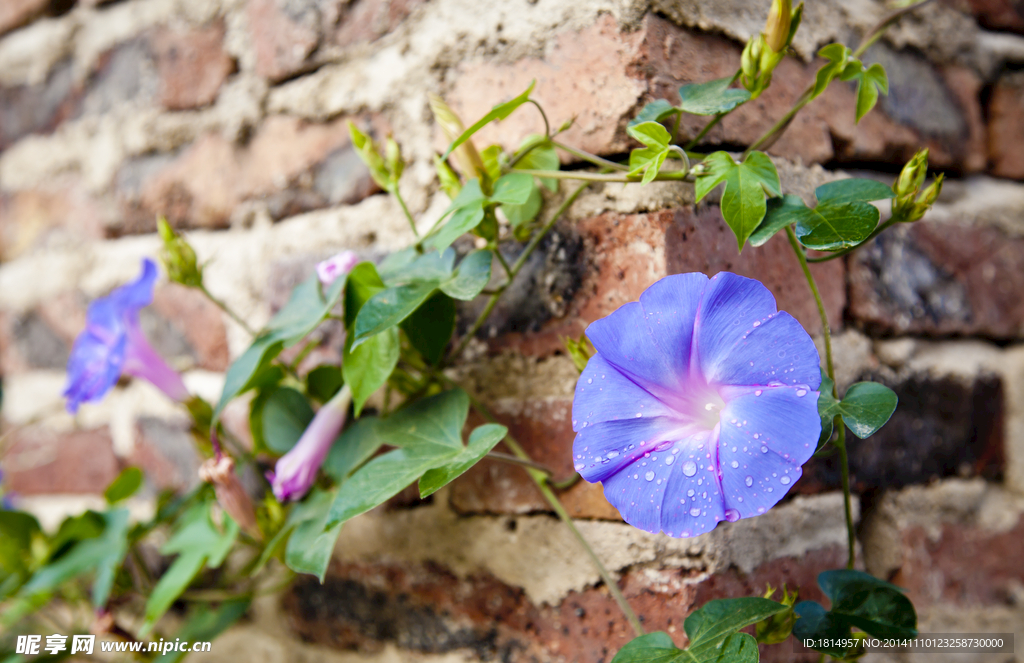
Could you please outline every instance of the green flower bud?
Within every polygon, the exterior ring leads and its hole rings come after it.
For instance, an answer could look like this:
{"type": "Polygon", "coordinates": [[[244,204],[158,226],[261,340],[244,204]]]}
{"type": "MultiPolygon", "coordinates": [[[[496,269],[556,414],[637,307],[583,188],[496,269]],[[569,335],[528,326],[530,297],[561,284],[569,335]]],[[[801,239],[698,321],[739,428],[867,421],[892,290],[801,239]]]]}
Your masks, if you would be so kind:
{"type": "Polygon", "coordinates": [[[742,83],[748,90],[753,91],[753,87],[758,76],[761,54],[764,47],[764,36],[759,34],[757,37],[752,37],[747,43],[741,57],[741,61],[742,83]]]}
{"type": "MultiPolygon", "coordinates": [[[[452,152],[451,156],[454,160],[456,166],[464,178],[469,179],[478,178],[486,178],[486,171],[481,157],[471,139],[468,139],[452,152]]],[[[440,96],[432,93],[428,95],[429,105],[436,121],[441,127],[449,142],[453,142],[466,130],[461,120],[444,101],[440,96]]]]}
{"type": "Polygon", "coordinates": [[[937,199],[940,194],[944,177],[943,174],[939,174],[935,179],[920,195],[917,200],[919,204],[931,207],[937,199]]]}
{"type": "Polygon", "coordinates": [[[928,159],[928,149],[926,148],[916,153],[907,163],[902,170],[894,188],[897,198],[906,197],[908,196],[913,197],[917,193],[924,181],[926,175],[928,159]]]}
{"type": "Polygon", "coordinates": [[[385,158],[386,166],[393,184],[397,186],[397,183],[403,173],[405,164],[400,152],[400,148],[396,141],[389,135],[386,140],[385,149],[385,158]]]}
{"type": "Polygon", "coordinates": [[[462,188],[462,185],[457,175],[439,155],[434,155],[434,163],[441,187],[448,197],[453,200],[457,197],[462,188]]]}
{"type": "Polygon", "coordinates": [[[789,44],[792,13],[791,0],[773,0],[766,24],[764,33],[767,47],[777,53],[782,52],[789,44]]]}
{"type": "Polygon", "coordinates": [[[179,235],[172,228],[164,217],[160,217],[157,222],[159,235],[163,241],[161,259],[171,281],[190,287],[202,287],[202,268],[198,265],[194,249],[179,235]]]}
{"type": "MultiPolygon", "coordinates": [[[[778,644],[789,638],[796,621],[796,616],[793,610],[798,595],[796,591],[789,592],[783,584],[783,593],[781,602],[787,609],[755,624],[755,636],[758,642],[768,644],[778,644]]],[[[764,598],[770,599],[775,591],[769,584],[764,598]]]]}

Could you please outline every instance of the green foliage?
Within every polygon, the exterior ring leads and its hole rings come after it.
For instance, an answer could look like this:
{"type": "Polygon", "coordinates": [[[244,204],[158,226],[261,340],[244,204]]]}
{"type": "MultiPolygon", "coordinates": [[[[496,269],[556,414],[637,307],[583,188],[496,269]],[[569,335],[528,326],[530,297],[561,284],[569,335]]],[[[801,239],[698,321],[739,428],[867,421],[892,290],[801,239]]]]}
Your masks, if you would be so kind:
{"type": "Polygon", "coordinates": [[[137,467],[129,467],[124,469],[104,491],[104,496],[107,502],[112,505],[124,500],[135,494],[142,485],[143,481],[143,471],[137,467]]]}
{"type": "Polygon", "coordinates": [[[285,454],[296,444],[315,414],[308,401],[301,393],[289,387],[281,387],[270,391],[262,406],[261,419],[262,436],[267,449],[277,454],[285,454]]]}
{"type": "Polygon", "coordinates": [[[826,418],[830,421],[837,415],[842,415],[844,422],[857,437],[864,439],[878,431],[889,419],[897,406],[898,398],[892,390],[880,384],[872,382],[859,382],[850,387],[841,401],[836,401],[831,394],[831,380],[828,381],[829,391],[824,391],[825,381],[824,377],[819,403],[819,413],[822,417],[823,425],[826,418]]]}
{"type": "Polygon", "coordinates": [[[679,88],[679,95],[681,100],[680,109],[685,112],[697,115],[712,115],[728,112],[747,101],[751,98],[751,93],[745,89],[729,88],[735,78],[731,76],[703,83],[685,85],[679,88]]]}
{"type": "MultiPolygon", "coordinates": [[[[250,602],[247,598],[240,598],[221,603],[215,608],[207,604],[197,604],[187,618],[183,625],[176,634],[176,638],[191,642],[208,642],[213,640],[243,616],[249,608],[250,602]]],[[[169,652],[156,658],[154,663],[176,663],[186,656],[186,652],[169,652]]]]}
{"type": "Polygon", "coordinates": [[[535,81],[531,81],[529,87],[521,94],[509,101],[495,106],[492,110],[466,130],[454,140],[445,153],[442,158],[447,159],[450,154],[458,147],[472,136],[484,126],[492,121],[505,119],[520,106],[529,100],[529,96],[535,85],[535,81]]]}
{"type": "Polygon", "coordinates": [[[886,73],[882,65],[875,63],[847,77],[844,75],[843,80],[857,80],[856,122],[859,122],[877,103],[879,92],[888,95],[888,81],[886,73]]]}
{"type": "Polygon", "coordinates": [[[428,364],[435,365],[442,359],[455,328],[456,320],[456,308],[454,300],[443,292],[436,292],[399,325],[412,345],[428,364]]]}
{"type": "MultiPolygon", "coordinates": [[[[515,164],[514,169],[537,170],[556,171],[560,169],[560,161],[556,150],[546,137],[536,134],[530,134],[520,144],[519,151],[530,150],[515,164]]],[[[553,178],[540,178],[541,184],[554,194],[558,189],[558,181],[553,178]]],[[[506,214],[508,214],[508,208],[505,208],[506,214]]]]}
{"type": "Polygon", "coordinates": [[[590,358],[594,355],[596,351],[585,335],[581,335],[578,340],[567,337],[562,340],[575,366],[580,373],[584,370],[590,358]]]}
{"type": "Polygon", "coordinates": [[[670,151],[670,145],[671,137],[668,131],[660,124],[656,122],[646,122],[627,127],[627,132],[635,139],[645,145],[644,149],[633,149],[630,155],[629,175],[637,175],[643,172],[642,185],[651,182],[658,174],[670,151]]]}
{"type": "Polygon", "coordinates": [[[0,601],[10,595],[27,580],[35,565],[33,554],[34,543],[43,538],[39,524],[35,518],[29,514],[11,510],[0,510],[0,601]]]}
{"type": "Polygon", "coordinates": [[[343,385],[344,381],[339,367],[324,364],[312,369],[306,376],[306,390],[309,396],[324,404],[339,391],[343,385]]]}
{"type": "Polygon", "coordinates": [[[766,599],[754,597],[745,597],[710,601],[687,617],[683,625],[689,640],[689,647],[685,650],[678,649],[667,634],[661,632],[644,635],[633,640],[621,649],[611,663],[756,663],[758,656],[757,642],[752,636],[738,632],[742,629],[786,610],[786,606],[766,599]]]}
{"type": "Polygon", "coordinates": [[[865,68],[861,61],[852,57],[852,50],[841,44],[834,43],[824,47],[818,52],[819,56],[829,61],[818,70],[810,99],[820,96],[835,78],[845,81],[857,81],[856,106],[856,121],[858,122],[876,105],[879,93],[888,94],[888,79],[883,67],[877,63],[865,68]]]}
{"type": "Polygon", "coordinates": [[[660,122],[679,113],[680,109],[674,106],[665,99],[658,99],[646,104],[636,116],[628,124],[629,128],[647,122],[660,122]]]}
{"type": "Polygon", "coordinates": [[[704,160],[705,173],[695,181],[696,197],[698,202],[719,184],[725,182],[721,205],[723,217],[736,236],[738,247],[741,251],[744,244],[761,223],[766,213],[766,195],[781,196],[780,184],[777,172],[767,155],[754,151],[741,163],[737,164],[727,152],[715,152],[704,160]]]}
{"type": "MultiPolygon", "coordinates": [[[[784,585],[781,603],[787,608],[755,624],[756,642],[767,644],[778,644],[788,639],[792,631],[796,620],[796,616],[793,608],[798,595],[796,591],[789,592],[784,585]]],[[[769,584],[764,598],[769,599],[773,596],[775,590],[769,584]]]]}
{"type": "Polygon", "coordinates": [[[536,188],[532,176],[524,173],[510,172],[497,179],[491,195],[484,194],[479,180],[475,179],[468,181],[441,218],[451,215],[449,219],[425,240],[426,245],[443,252],[457,239],[467,232],[473,231],[485,220],[485,216],[488,211],[499,205],[513,208],[511,215],[521,217],[523,214],[523,207],[528,205],[536,188]]]}
{"type": "MultiPolygon", "coordinates": [[[[798,617],[792,633],[801,639],[851,639],[851,627],[878,638],[914,638],[917,634],[916,612],[901,588],[859,571],[842,569],[822,572],[818,577],[818,584],[831,602],[831,608],[827,611],[818,603],[806,601],[798,603],[794,609],[798,617]]],[[[845,658],[856,652],[855,648],[824,646],[816,649],[837,658],[845,658]]]]}
{"type": "Polygon", "coordinates": [[[398,144],[391,137],[387,138],[383,157],[373,140],[350,121],[348,126],[352,143],[361,159],[368,168],[371,176],[382,189],[393,193],[397,191],[398,182],[404,170],[405,163],[401,156],[398,144]]]}
{"type": "Polygon", "coordinates": [[[463,474],[490,452],[507,434],[507,427],[496,424],[485,424],[473,430],[468,441],[466,448],[443,466],[430,469],[420,478],[419,487],[421,498],[425,498],[463,474]]]}
{"type": "Polygon", "coordinates": [[[341,529],[341,522],[329,527],[326,522],[337,491],[323,491],[319,489],[313,489],[304,501],[294,507],[285,526],[292,531],[285,548],[285,562],[287,566],[298,573],[315,575],[322,583],[329,564],[334,547],[341,529]]]}

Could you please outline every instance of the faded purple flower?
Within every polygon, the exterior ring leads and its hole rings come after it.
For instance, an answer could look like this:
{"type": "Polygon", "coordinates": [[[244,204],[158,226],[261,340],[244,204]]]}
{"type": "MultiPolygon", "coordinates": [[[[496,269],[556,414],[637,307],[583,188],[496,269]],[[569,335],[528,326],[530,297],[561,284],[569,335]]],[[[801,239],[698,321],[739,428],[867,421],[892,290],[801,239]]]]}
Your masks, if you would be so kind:
{"type": "Polygon", "coordinates": [[[179,374],[171,368],[148,343],[139,325],[138,311],[152,302],[153,288],[157,274],[156,265],[150,259],[143,259],[141,276],[136,281],[117,288],[108,295],[92,302],[87,311],[87,324],[85,330],[77,337],[68,361],[68,382],[63,394],[67,399],[66,409],[74,414],[82,402],[100,400],[117,381],[122,373],[147,379],[174,400],[185,401],[190,397],[179,374]]]}
{"type": "Polygon", "coordinates": [[[308,491],[316,480],[317,473],[344,424],[352,397],[350,387],[346,384],[334,397],[320,408],[294,447],[278,460],[273,472],[268,472],[267,477],[271,484],[274,494],[279,501],[296,500],[301,499],[308,491]]]}
{"type": "Polygon", "coordinates": [[[819,357],[813,342],[795,319],[777,309],[773,296],[760,282],[725,272],[710,279],[699,273],[668,276],[645,290],[640,299],[591,324],[586,332],[597,351],[578,380],[573,404],[574,466],[588,482],[602,482],[606,496],[628,523],[646,531],[687,538],[710,530],[723,520],[733,521],[762,514],[777,503],[801,475],[801,466],[813,455],[820,432],[816,390],[820,383],[819,357]]]}
{"type": "Polygon", "coordinates": [[[321,262],[316,265],[316,272],[321,283],[326,286],[330,285],[339,277],[348,274],[360,260],[357,254],[351,251],[343,251],[321,262]]]}

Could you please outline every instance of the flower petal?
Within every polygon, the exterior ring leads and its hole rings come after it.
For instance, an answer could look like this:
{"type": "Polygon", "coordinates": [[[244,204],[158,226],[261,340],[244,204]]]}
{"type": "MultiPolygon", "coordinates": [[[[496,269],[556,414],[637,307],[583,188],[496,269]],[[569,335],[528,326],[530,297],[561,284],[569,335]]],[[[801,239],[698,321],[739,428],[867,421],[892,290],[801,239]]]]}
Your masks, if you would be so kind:
{"type": "Polygon", "coordinates": [[[800,386],[812,390],[817,388],[821,383],[820,359],[816,348],[810,338],[799,323],[786,312],[781,312],[766,320],[740,339],[728,352],[720,356],[716,363],[707,365],[705,376],[709,382],[722,385],[777,385],[800,386]]]}
{"type": "Polygon", "coordinates": [[[134,281],[117,288],[106,297],[122,309],[140,309],[151,304],[153,297],[153,290],[157,274],[157,267],[151,259],[145,258],[142,263],[142,271],[139,277],[134,281]]]}
{"type": "Polygon", "coordinates": [[[606,421],[629,420],[645,417],[672,416],[674,411],[625,375],[598,353],[592,357],[578,380],[573,401],[572,420],[574,431],[580,431],[583,427],[606,421]]]}
{"type": "Polygon", "coordinates": [[[801,467],[814,452],[821,428],[817,408],[818,392],[791,387],[759,388],[750,387],[723,390],[728,405],[723,409],[719,448],[720,469],[726,507],[735,511],[743,518],[757,515],[766,511],[777,503],[801,476],[801,467]]]}
{"type": "Polygon", "coordinates": [[[664,443],[677,440],[687,433],[680,431],[678,422],[664,417],[646,417],[638,419],[602,422],[592,426],[582,425],[573,443],[574,468],[589,482],[605,481],[609,477],[664,443]]]}
{"type": "Polygon", "coordinates": [[[659,398],[670,398],[686,380],[689,373],[694,318],[701,295],[707,283],[707,277],[699,273],[668,276],[649,287],[641,296],[640,301],[624,305],[610,315],[591,324],[585,332],[605,360],[617,367],[629,378],[659,398]]]}
{"type": "Polygon", "coordinates": [[[701,373],[710,381],[717,367],[743,337],[770,316],[777,313],[776,302],[770,291],[757,281],[730,273],[722,272],[711,279],[701,299],[694,327],[694,340],[701,373]]]}
{"type": "Polygon", "coordinates": [[[68,381],[63,393],[67,400],[66,407],[69,412],[75,413],[82,402],[98,400],[116,383],[120,375],[125,353],[126,339],[122,336],[111,344],[86,330],[76,339],[69,357],[67,369],[68,381]]]}
{"type": "Polygon", "coordinates": [[[663,530],[671,536],[682,537],[694,536],[712,530],[724,517],[724,508],[716,472],[714,434],[705,431],[682,439],[660,450],[643,455],[603,482],[606,497],[628,523],[643,530],[656,533],[663,530]]]}

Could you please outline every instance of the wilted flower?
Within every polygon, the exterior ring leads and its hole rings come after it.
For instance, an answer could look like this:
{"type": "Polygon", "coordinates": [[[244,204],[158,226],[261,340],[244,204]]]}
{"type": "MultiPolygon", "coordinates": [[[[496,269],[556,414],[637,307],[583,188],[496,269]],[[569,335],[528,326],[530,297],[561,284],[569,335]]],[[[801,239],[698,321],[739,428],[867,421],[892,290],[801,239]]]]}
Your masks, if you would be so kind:
{"type": "Polygon", "coordinates": [[[100,400],[123,373],[146,379],[163,391],[169,398],[184,402],[190,396],[179,374],[170,367],[149,344],[140,328],[138,314],[139,310],[151,303],[154,283],[157,275],[156,266],[151,259],[143,259],[142,273],[136,281],[117,288],[108,295],[94,301],[88,308],[86,328],[75,341],[68,363],[68,382],[63,394],[67,399],[66,409],[73,414],[82,402],[100,400]]]}
{"type": "Polygon", "coordinates": [[[198,473],[201,480],[213,484],[218,502],[227,514],[245,531],[256,538],[260,538],[260,534],[252,502],[234,470],[235,465],[232,459],[224,454],[204,462],[198,473]]]}
{"type": "Polygon", "coordinates": [[[274,494],[279,501],[294,500],[301,499],[313,485],[318,471],[325,459],[334,441],[343,427],[352,397],[350,386],[346,385],[318,411],[294,447],[278,460],[273,472],[267,472],[267,478],[271,483],[274,494]]]}
{"type": "Polygon", "coordinates": [[[325,286],[331,285],[337,278],[348,274],[360,260],[357,254],[351,251],[343,251],[321,262],[316,265],[316,272],[321,283],[325,286]]]}
{"type": "Polygon", "coordinates": [[[777,309],[773,295],[758,281],[723,272],[710,280],[701,273],[668,276],[647,289],[639,300],[590,325],[586,332],[597,351],[578,380],[573,406],[574,464],[585,480],[603,483],[605,495],[627,522],[643,530],[687,538],[711,530],[722,520],[732,521],[761,514],[776,504],[801,475],[801,466],[814,452],[820,431],[816,389],[820,383],[819,357],[813,342],[795,319],[777,309]]]}

